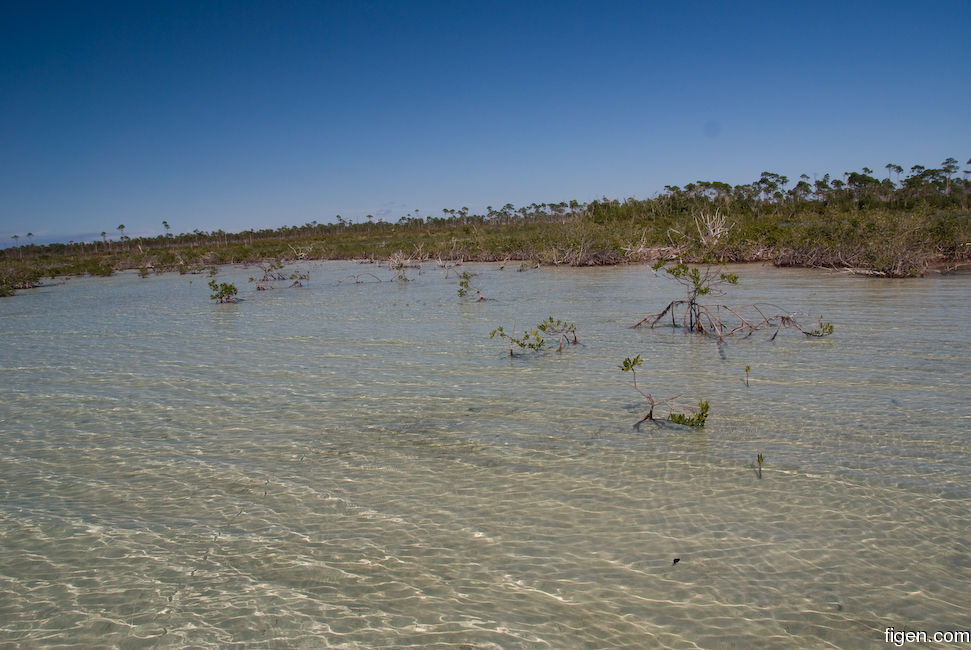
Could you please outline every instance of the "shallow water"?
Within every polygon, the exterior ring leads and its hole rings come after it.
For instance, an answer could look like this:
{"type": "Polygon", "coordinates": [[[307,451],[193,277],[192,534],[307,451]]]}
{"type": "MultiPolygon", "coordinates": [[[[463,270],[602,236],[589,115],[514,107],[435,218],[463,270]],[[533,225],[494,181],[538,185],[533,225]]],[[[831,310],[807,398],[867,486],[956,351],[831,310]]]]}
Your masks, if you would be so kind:
{"type": "Polygon", "coordinates": [[[379,267],[331,261],[310,265],[309,287],[256,292],[246,280],[255,270],[225,267],[218,279],[237,283],[244,302],[212,305],[204,276],[77,278],[0,301],[4,392],[0,412],[0,646],[246,647],[447,648],[886,648],[884,630],[971,629],[967,584],[971,578],[971,407],[971,283],[966,275],[891,282],[815,271],[738,267],[742,280],[723,301],[735,305],[772,302],[801,313],[809,326],[821,314],[837,328],[833,337],[813,339],[785,330],[771,343],[766,332],[720,346],[670,328],[631,329],[631,325],[679,295],[677,287],[643,267],[529,270],[467,264],[488,302],[461,301],[456,277],[428,264],[408,282],[353,282],[393,274],[379,267]],[[682,406],[707,398],[712,408],[706,429],[634,424],[647,406],[617,365],[637,353],[645,359],[637,382],[658,397],[681,395],[682,406]],[[519,332],[550,315],[576,322],[580,346],[510,358],[502,342],[488,338],[495,326],[519,332]],[[761,479],[753,466],[759,452],[766,458],[761,479]]]}

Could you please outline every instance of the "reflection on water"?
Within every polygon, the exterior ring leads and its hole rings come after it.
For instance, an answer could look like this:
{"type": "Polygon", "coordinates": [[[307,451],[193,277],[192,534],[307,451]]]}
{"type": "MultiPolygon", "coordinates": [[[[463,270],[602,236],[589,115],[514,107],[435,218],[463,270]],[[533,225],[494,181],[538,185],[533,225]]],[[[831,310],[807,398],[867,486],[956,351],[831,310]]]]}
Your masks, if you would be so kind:
{"type": "Polygon", "coordinates": [[[4,393],[0,408],[0,640],[15,645],[181,646],[528,648],[642,647],[723,648],[884,647],[884,629],[967,629],[971,547],[967,514],[971,490],[968,390],[971,380],[971,284],[966,276],[891,282],[818,272],[738,267],[743,282],[725,299],[733,305],[770,301],[834,323],[835,336],[814,341],[790,332],[769,343],[765,333],[719,346],[670,329],[630,329],[631,325],[677,296],[677,288],[642,267],[516,271],[472,265],[487,302],[460,301],[455,277],[428,266],[410,282],[337,283],[364,268],[386,279],[387,270],[337,262],[312,265],[309,288],[254,292],[246,269],[223,269],[219,280],[236,282],[246,300],[236,305],[212,305],[202,276],[124,274],[108,279],[76,279],[0,301],[4,393]],[[617,364],[636,353],[645,359],[637,380],[657,396],[712,403],[707,429],[631,427],[647,410],[617,364]],[[580,347],[513,358],[488,333],[498,325],[520,331],[551,315],[576,322],[580,347]],[[758,453],[766,457],[761,481],[753,465],[758,453]]]}

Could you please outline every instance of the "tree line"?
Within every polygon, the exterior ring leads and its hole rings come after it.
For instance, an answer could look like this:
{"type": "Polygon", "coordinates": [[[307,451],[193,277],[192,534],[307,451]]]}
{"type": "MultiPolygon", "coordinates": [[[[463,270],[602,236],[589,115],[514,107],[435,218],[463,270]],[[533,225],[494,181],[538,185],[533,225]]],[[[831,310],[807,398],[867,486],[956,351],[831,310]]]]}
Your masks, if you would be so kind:
{"type": "Polygon", "coordinates": [[[116,226],[117,240],[103,230],[100,240],[37,245],[28,232],[26,244],[13,234],[13,246],[0,250],[0,291],[8,293],[17,286],[29,286],[32,277],[84,273],[106,274],[121,269],[186,270],[202,264],[243,263],[272,258],[306,259],[383,258],[399,251],[455,259],[519,259],[558,264],[605,264],[656,259],[665,249],[676,250],[678,237],[693,227],[692,218],[715,210],[729,216],[730,229],[715,252],[725,261],[769,260],[777,264],[860,268],[891,276],[916,275],[936,263],[958,268],[971,257],[971,235],[967,214],[971,183],[971,159],[962,171],[956,158],[948,157],[936,169],[913,164],[905,174],[903,166],[888,162],[879,175],[871,168],[814,178],[802,173],[796,180],[767,170],[751,183],[737,184],[700,180],[680,186],[667,186],[653,197],[536,203],[518,207],[508,203],[476,214],[467,207],[442,209],[439,215],[414,210],[391,222],[370,214],[356,223],[337,214],[333,221],[230,232],[222,230],[173,233],[167,221],[162,221],[164,233],[149,237],[128,237],[124,223],[116,226]]]}

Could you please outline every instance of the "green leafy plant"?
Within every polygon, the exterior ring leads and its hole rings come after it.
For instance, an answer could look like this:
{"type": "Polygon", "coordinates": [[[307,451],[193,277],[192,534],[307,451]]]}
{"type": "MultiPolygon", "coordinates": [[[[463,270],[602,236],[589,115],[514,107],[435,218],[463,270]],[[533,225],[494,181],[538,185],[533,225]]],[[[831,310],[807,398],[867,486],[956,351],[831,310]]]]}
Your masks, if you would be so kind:
{"type": "Polygon", "coordinates": [[[290,274],[290,279],[292,282],[290,286],[291,288],[298,287],[305,287],[304,282],[309,282],[309,278],[310,276],[309,271],[303,272],[295,271],[290,274]]]}
{"type": "MultiPolygon", "coordinates": [[[[194,231],[177,233],[164,224],[165,235],[133,238],[121,229],[122,242],[110,242],[104,230],[99,241],[21,245],[21,235],[10,235],[12,247],[0,249],[0,287],[5,295],[34,285],[27,273],[40,276],[101,274],[147,266],[157,270],[197,273],[211,263],[251,263],[270,258],[378,260],[396,258],[412,266],[428,259],[499,261],[535,269],[535,263],[586,266],[666,259],[697,265],[703,278],[703,266],[724,258],[739,262],[771,260],[777,266],[827,267],[854,274],[898,278],[926,274],[931,264],[941,263],[944,274],[971,267],[971,220],[967,219],[971,180],[955,171],[958,166],[950,157],[934,169],[915,164],[908,178],[901,175],[904,167],[889,163],[887,178],[877,179],[870,170],[825,176],[812,182],[804,175],[787,189],[789,178],[767,171],[757,180],[735,186],[717,181],[698,181],[682,187],[666,186],[665,191],[646,199],[604,199],[490,208],[485,214],[470,214],[468,210],[445,210],[444,218],[413,212],[393,223],[380,220],[354,224],[338,215],[334,224],[314,223],[232,233],[194,231]]],[[[828,329],[809,327],[808,333],[828,334],[828,329]]]]}
{"type": "Polygon", "coordinates": [[[671,301],[661,312],[648,315],[635,324],[635,328],[645,324],[653,328],[670,313],[672,327],[684,327],[687,331],[713,337],[720,341],[739,332],[748,337],[759,329],[765,328],[774,330],[769,340],[774,340],[783,327],[796,329],[808,337],[823,337],[833,333],[833,326],[829,323],[823,323],[821,317],[818,329],[808,330],[799,323],[794,314],[786,312],[776,305],[768,304],[758,304],[750,306],[759,317],[745,316],[738,308],[718,303],[711,304],[699,302],[699,297],[713,295],[724,295],[723,285],[736,285],[739,280],[737,274],[717,270],[710,266],[701,269],[680,263],[672,267],[665,267],[666,262],[662,259],[651,267],[656,272],[662,269],[685,289],[685,298],[671,301]],[[772,313],[776,309],[781,311],[772,313]]]}
{"type": "Polygon", "coordinates": [[[704,428],[709,412],[709,404],[706,400],[698,403],[698,412],[694,414],[690,415],[682,413],[671,413],[668,418],[675,423],[698,428],[704,428]]]}
{"type": "Polygon", "coordinates": [[[281,272],[285,265],[281,258],[277,258],[268,262],[264,262],[257,265],[259,267],[264,271],[264,279],[273,280],[281,280],[285,279],[285,275],[281,272]]]}
{"type": "Polygon", "coordinates": [[[791,328],[796,329],[808,337],[823,337],[831,335],[835,329],[831,323],[823,323],[821,316],[819,322],[819,327],[812,330],[807,330],[798,322],[793,314],[786,314],[780,313],[768,318],[759,308],[759,304],[754,307],[764,319],[754,324],[745,324],[751,329],[750,333],[763,326],[774,327],[773,333],[769,340],[774,340],[780,331],[784,328],[791,328]]]}
{"type": "Polygon", "coordinates": [[[759,453],[756,458],[757,470],[757,475],[760,480],[762,477],[762,465],[764,461],[763,453],[759,453]]]}
{"type": "Polygon", "coordinates": [[[564,344],[577,345],[578,341],[576,334],[576,328],[574,323],[567,323],[551,316],[546,320],[537,325],[537,329],[546,334],[559,337],[558,351],[562,350],[564,344]]]}
{"type": "Polygon", "coordinates": [[[639,421],[633,425],[636,430],[643,422],[648,421],[655,422],[654,411],[658,405],[667,406],[674,398],[658,401],[652,395],[641,390],[637,383],[637,378],[636,369],[642,365],[643,361],[640,355],[633,357],[627,357],[619,367],[623,371],[632,373],[633,388],[647,400],[650,406],[649,412],[639,421]]]}
{"type": "Polygon", "coordinates": [[[633,426],[636,430],[643,422],[648,421],[657,424],[655,416],[655,409],[659,407],[665,408],[669,411],[667,419],[675,423],[694,427],[703,428],[709,412],[709,406],[707,401],[699,402],[699,413],[691,415],[673,412],[671,404],[681,396],[677,396],[661,400],[656,399],[650,394],[645,392],[638,386],[636,369],[643,364],[641,355],[625,358],[623,362],[619,367],[622,371],[631,373],[633,378],[633,388],[647,400],[650,406],[649,412],[633,426]]]}
{"type": "Polygon", "coordinates": [[[558,337],[558,344],[557,352],[562,351],[564,344],[574,345],[578,343],[575,324],[566,322],[550,317],[538,324],[534,329],[524,331],[523,337],[514,337],[505,332],[501,325],[490,333],[490,338],[500,337],[508,342],[509,346],[510,356],[515,356],[515,346],[523,350],[529,349],[537,352],[547,344],[542,334],[558,337]]]}
{"type": "Polygon", "coordinates": [[[286,276],[282,272],[284,265],[283,261],[278,258],[273,260],[260,262],[256,264],[263,272],[262,278],[250,277],[249,282],[254,283],[258,291],[268,290],[272,288],[271,282],[286,279],[286,276]]]}
{"type": "Polygon", "coordinates": [[[738,277],[735,273],[719,272],[708,266],[703,270],[696,267],[690,267],[683,262],[671,267],[666,267],[663,259],[651,266],[655,273],[662,268],[673,279],[684,288],[686,294],[684,299],[671,301],[661,312],[647,316],[637,323],[634,328],[646,323],[652,328],[669,313],[672,326],[678,326],[679,320],[681,325],[691,331],[705,334],[716,333],[721,339],[721,318],[713,313],[710,306],[698,302],[699,297],[712,294],[721,295],[720,285],[738,283],[738,277]],[[679,319],[678,314],[680,309],[681,314],[679,319]]]}
{"type": "Polygon", "coordinates": [[[535,351],[539,351],[545,345],[545,341],[540,334],[538,329],[528,330],[524,331],[523,336],[518,338],[510,335],[505,332],[503,327],[499,326],[490,333],[490,338],[494,338],[498,336],[508,342],[510,357],[515,357],[514,346],[518,346],[522,350],[529,349],[535,351]]]}
{"type": "Polygon", "coordinates": [[[237,302],[236,296],[238,292],[237,287],[231,283],[217,283],[215,279],[210,279],[208,285],[213,292],[210,298],[220,303],[233,303],[237,302]]]}
{"type": "Polygon", "coordinates": [[[463,271],[460,276],[459,282],[458,295],[461,298],[474,298],[478,301],[488,300],[482,293],[480,289],[472,284],[473,274],[467,271],[463,271]]]}
{"type": "Polygon", "coordinates": [[[818,327],[810,331],[807,335],[815,337],[822,337],[830,335],[833,333],[834,329],[833,325],[828,322],[824,323],[820,315],[818,327]]]}
{"type": "Polygon", "coordinates": [[[746,365],[745,370],[745,384],[748,388],[749,384],[749,379],[750,371],[751,369],[749,365],[746,365]]]}

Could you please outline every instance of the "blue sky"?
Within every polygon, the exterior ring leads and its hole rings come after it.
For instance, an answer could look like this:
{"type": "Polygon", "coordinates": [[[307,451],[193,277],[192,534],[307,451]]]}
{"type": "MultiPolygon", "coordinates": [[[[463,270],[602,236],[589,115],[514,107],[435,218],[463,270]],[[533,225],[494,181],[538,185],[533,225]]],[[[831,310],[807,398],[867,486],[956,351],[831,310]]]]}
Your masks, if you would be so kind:
{"type": "Polygon", "coordinates": [[[425,216],[468,205],[475,213],[490,205],[652,196],[668,185],[708,179],[745,184],[767,169],[793,178],[872,168],[883,174],[885,164],[938,166],[949,155],[963,162],[971,156],[971,85],[969,81],[971,2],[569,2],[293,2],[4,2],[0,22],[0,246],[12,245],[11,235],[34,232],[34,242],[91,240],[123,223],[129,236],[159,234],[166,219],[176,232],[247,229],[332,221],[337,214],[357,222],[369,214],[392,221],[417,209],[425,216]]]}

